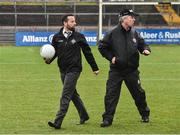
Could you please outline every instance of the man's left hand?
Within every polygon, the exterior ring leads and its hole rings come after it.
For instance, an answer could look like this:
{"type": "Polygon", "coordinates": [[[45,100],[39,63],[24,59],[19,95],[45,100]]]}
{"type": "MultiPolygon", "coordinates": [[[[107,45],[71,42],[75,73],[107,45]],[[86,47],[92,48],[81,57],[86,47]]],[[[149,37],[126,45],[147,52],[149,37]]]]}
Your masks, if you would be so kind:
{"type": "Polygon", "coordinates": [[[149,56],[150,52],[149,50],[145,50],[144,49],[143,54],[147,56],[148,54],[149,56]]]}
{"type": "Polygon", "coordinates": [[[95,75],[98,75],[99,74],[99,70],[95,71],[93,71],[95,75]]]}
{"type": "Polygon", "coordinates": [[[51,64],[50,59],[43,58],[46,64],[50,64],[50,62],[51,64]]]}

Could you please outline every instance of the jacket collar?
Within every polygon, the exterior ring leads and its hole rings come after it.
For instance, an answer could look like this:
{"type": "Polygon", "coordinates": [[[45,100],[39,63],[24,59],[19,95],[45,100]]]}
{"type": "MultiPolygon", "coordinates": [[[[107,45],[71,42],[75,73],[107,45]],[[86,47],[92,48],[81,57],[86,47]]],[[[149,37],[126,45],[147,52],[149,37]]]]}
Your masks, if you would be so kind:
{"type": "Polygon", "coordinates": [[[129,33],[131,30],[131,26],[130,29],[128,31],[120,24],[119,23],[118,27],[121,31],[127,33],[125,32],[129,33]]]}
{"type": "MultiPolygon", "coordinates": [[[[62,27],[59,32],[59,33],[63,33],[63,31],[64,27],[62,27]]],[[[71,32],[74,33],[76,31],[74,30],[71,32]]]]}
{"type": "MultiPolygon", "coordinates": [[[[64,27],[62,27],[59,32],[59,36],[60,35],[64,37],[63,31],[64,27]]],[[[71,35],[73,35],[75,31],[76,30],[73,30],[71,35]]]]}

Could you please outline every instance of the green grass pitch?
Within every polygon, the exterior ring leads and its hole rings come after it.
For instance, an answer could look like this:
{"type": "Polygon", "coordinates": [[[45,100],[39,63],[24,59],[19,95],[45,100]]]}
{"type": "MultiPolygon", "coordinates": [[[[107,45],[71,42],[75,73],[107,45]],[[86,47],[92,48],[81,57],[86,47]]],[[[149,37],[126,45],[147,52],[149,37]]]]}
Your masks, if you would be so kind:
{"type": "Polygon", "coordinates": [[[138,113],[133,100],[124,84],[123,83],[120,100],[117,108],[113,124],[110,128],[101,128],[100,125],[102,118],[101,116],[104,111],[104,104],[105,86],[107,78],[108,68],[109,70],[108,63],[99,53],[96,47],[91,47],[100,69],[100,73],[97,77],[93,74],[89,66],[83,56],[83,71],[79,80],[78,81],[77,89],[83,100],[90,116],[90,120],[85,125],[76,125],[79,121],[78,114],[73,104],[71,103],[67,114],[63,122],[62,129],[60,130],[55,130],[47,126],[47,122],[54,119],[59,106],[59,100],[62,88],[57,65],[55,60],[51,65],[46,65],[39,54],[39,47],[26,47],[4,46],[0,46],[0,134],[80,134],[180,134],[180,52],[180,46],[166,45],[161,46],[151,45],[152,54],[147,57],[141,55],[140,66],[140,73],[142,85],[146,92],[147,101],[151,109],[150,123],[144,124],[140,122],[140,117],[138,113]]]}

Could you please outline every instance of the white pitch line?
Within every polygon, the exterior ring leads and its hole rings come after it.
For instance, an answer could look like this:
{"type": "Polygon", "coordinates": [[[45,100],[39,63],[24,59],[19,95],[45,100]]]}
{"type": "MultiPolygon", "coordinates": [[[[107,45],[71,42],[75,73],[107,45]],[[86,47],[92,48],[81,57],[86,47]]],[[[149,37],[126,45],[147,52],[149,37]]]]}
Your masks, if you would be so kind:
{"type": "MultiPolygon", "coordinates": [[[[149,65],[154,65],[152,64],[159,65],[173,65],[171,64],[175,65],[173,64],[177,65],[175,64],[180,64],[180,62],[164,62],[166,63],[160,62],[151,62],[147,63],[140,63],[140,65],[144,65],[142,64],[149,65]]],[[[29,65],[33,64],[31,65],[36,64],[45,64],[43,63],[39,62],[41,63],[29,62],[23,62],[17,63],[13,63],[9,62],[11,63],[0,63],[0,65],[27,65],[25,64],[29,65]]],[[[100,62],[97,64],[110,64],[108,63],[104,63],[100,62]]]]}
{"type": "MultiPolygon", "coordinates": [[[[37,81],[35,82],[40,81],[59,81],[57,82],[61,81],[57,79],[29,79],[31,80],[25,79],[18,79],[14,80],[8,79],[10,80],[0,80],[0,82],[15,82],[26,81],[30,82],[37,81]]],[[[159,78],[144,79],[141,78],[141,81],[180,81],[180,79],[172,78],[167,79],[159,78]]],[[[95,81],[106,81],[107,79],[108,78],[104,79],[93,79],[87,78],[84,80],[95,81]]]]}
{"type": "Polygon", "coordinates": [[[176,64],[180,64],[180,62],[168,62],[170,63],[166,62],[168,63],[158,62],[160,63],[140,63],[140,65],[147,64],[148,65],[152,65],[150,64],[154,65],[153,64],[163,65],[167,65],[176,64]]]}
{"type": "Polygon", "coordinates": [[[29,79],[15,79],[17,80],[13,79],[12,80],[10,79],[8,80],[0,80],[2,82],[9,82],[7,81],[13,82],[26,81],[30,82],[37,81],[60,81],[57,79],[33,79],[27,80],[29,79]]]}
{"type": "MultiPolygon", "coordinates": [[[[152,64],[159,65],[169,65],[176,64],[180,64],[180,62],[142,62],[144,63],[140,62],[140,65],[145,65],[143,64],[148,65],[154,65],[152,64]]],[[[104,63],[100,62],[98,62],[98,64],[103,65],[109,65],[109,63],[105,62],[104,63]]]]}
{"type": "Polygon", "coordinates": [[[34,65],[39,64],[43,64],[45,63],[40,63],[28,62],[24,62],[22,63],[0,63],[0,65],[34,65]]]}

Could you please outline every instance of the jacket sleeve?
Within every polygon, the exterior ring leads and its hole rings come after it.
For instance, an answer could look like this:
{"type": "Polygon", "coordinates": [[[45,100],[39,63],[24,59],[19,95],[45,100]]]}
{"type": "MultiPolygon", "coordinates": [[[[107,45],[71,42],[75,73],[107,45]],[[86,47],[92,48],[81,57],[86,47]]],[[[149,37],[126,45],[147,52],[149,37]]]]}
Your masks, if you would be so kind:
{"type": "Polygon", "coordinates": [[[114,55],[113,54],[111,50],[111,42],[112,44],[111,39],[111,33],[108,33],[103,39],[98,42],[98,49],[102,56],[106,58],[107,60],[111,61],[114,55]]]}
{"type": "Polygon", "coordinates": [[[93,55],[91,51],[91,49],[88,44],[84,36],[85,35],[81,35],[80,40],[81,38],[79,45],[80,43],[80,46],[85,57],[87,61],[91,67],[93,71],[95,71],[99,70],[98,66],[97,65],[93,55]]]}
{"type": "Polygon", "coordinates": [[[56,46],[55,47],[56,41],[56,35],[54,35],[52,41],[51,45],[53,46],[55,50],[55,54],[51,60],[50,59],[50,63],[57,57],[56,46]]]}
{"type": "Polygon", "coordinates": [[[135,31],[135,35],[137,40],[138,45],[138,49],[141,54],[142,54],[144,50],[147,50],[151,52],[151,51],[150,47],[146,44],[144,40],[140,35],[140,34],[135,31]]]}

